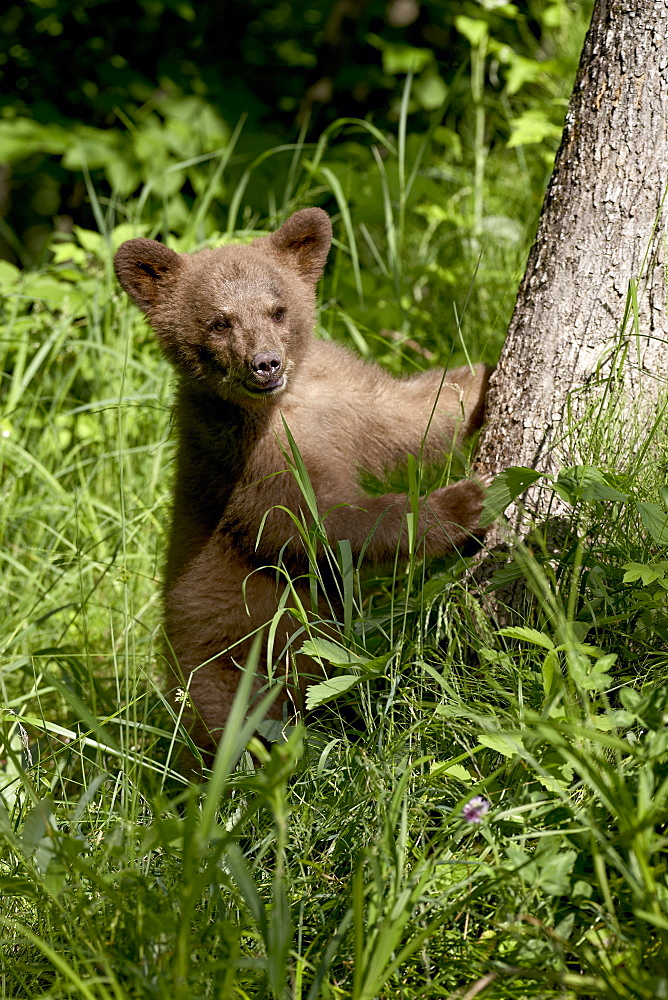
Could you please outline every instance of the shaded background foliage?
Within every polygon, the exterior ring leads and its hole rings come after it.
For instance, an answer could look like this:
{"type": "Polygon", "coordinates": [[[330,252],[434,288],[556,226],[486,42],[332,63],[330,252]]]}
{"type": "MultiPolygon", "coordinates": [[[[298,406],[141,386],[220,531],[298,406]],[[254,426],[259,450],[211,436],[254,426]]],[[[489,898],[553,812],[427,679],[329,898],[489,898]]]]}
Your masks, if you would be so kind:
{"type": "MultiPolygon", "coordinates": [[[[171,170],[161,186],[161,198],[148,201],[151,217],[178,231],[202,186],[210,180],[210,160],[177,170],[178,164],[224,150],[242,116],[245,124],[200,235],[224,228],[229,193],[252,155],[301,135],[308,142],[341,117],[370,118],[381,128],[395,128],[406,71],[414,70],[408,131],[419,135],[436,127],[437,171],[449,172],[509,143],[532,161],[526,172],[536,211],[549,170],[591,2],[528,0],[513,4],[490,0],[298,0],[232,0],[194,4],[186,0],[138,0],[124,4],[83,0],[31,0],[9,6],[0,19],[0,161],[3,165],[0,186],[0,255],[25,265],[39,262],[53,227],[68,232],[74,224],[90,228],[94,221],[84,177],[87,169],[97,190],[128,203],[158,171],[171,170]]],[[[245,201],[258,214],[270,212],[266,188],[289,163],[273,160],[264,172],[255,170],[245,201]]],[[[355,134],[355,143],[369,146],[368,134],[355,134]]]]}

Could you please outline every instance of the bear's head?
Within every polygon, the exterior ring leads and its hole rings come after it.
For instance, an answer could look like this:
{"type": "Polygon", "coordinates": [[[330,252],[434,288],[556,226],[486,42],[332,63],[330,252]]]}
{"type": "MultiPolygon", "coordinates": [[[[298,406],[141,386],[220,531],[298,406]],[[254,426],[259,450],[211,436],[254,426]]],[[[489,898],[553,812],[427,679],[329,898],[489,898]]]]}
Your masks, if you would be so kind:
{"type": "Polygon", "coordinates": [[[315,320],[315,286],[324,268],[333,233],[327,213],[315,207],[296,212],[274,233],[244,246],[233,245],[181,255],[156,241],[139,237],[121,244],[113,264],[120,284],[148,319],[167,358],[181,377],[240,405],[253,405],[283,392],[292,373],[307,350],[315,320]]]}

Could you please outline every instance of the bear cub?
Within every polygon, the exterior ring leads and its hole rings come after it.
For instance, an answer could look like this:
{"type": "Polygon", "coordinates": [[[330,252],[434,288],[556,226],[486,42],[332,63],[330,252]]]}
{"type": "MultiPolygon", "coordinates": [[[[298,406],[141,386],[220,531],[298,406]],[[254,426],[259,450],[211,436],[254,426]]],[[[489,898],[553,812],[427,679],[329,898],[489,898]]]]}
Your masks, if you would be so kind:
{"type": "MultiPolygon", "coordinates": [[[[178,440],[171,529],[164,583],[165,629],[176,673],[187,682],[193,707],[192,736],[203,748],[214,749],[226,720],[253,634],[275,616],[286,583],[278,564],[287,568],[305,607],[310,607],[309,562],[289,510],[298,518],[309,511],[286,457],[291,452],[283,424],[287,424],[306,466],[330,546],[349,539],[354,558],[364,549],[366,564],[380,564],[408,554],[406,495],[366,496],[358,483],[360,468],[380,477],[411,453],[433,460],[450,449],[459,438],[481,426],[489,370],[482,366],[428,372],[398,379],[335,343],[314,340],[316,284],[324,269],[333,231],[326,212],[312,207],[295,213],[275,232],[250,243],[180,254],[153,240],[140,238],[124,242],[115,256],[115,270],[122,287],[145,314],[178,378],[176,409],[178,440]]],[[[437,489],[420,502],[417,536],[427,558],[443,555],[478,535],[483,489],[479,483],[465,480],[437,489]]],[[[294,628],[284,615],[273,645],[277,656],[294,628]]],[[[314,665],[302,657],[304,670],[313,672],[314,665]]],[[[272,708],[281,717],[280,700],[272,708]]]]}

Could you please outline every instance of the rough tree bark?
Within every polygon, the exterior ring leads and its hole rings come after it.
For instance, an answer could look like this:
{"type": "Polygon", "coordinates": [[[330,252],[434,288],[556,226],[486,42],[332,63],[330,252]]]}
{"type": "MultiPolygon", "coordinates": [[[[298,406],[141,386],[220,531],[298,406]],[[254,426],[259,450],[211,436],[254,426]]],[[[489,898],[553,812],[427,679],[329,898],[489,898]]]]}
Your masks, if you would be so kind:
{"type": "MultiPolygon", "coordinates": [[[[546,472],[580,463],[573,440],[562,440],[567,405],[577,420],[611,377],[612,365],[620,359],[614,347],[625,341],[629,349],[622,367],[615,370],[614,380],[621,385],[630,413],[655,407],[668,375],[668,327],[665,272],[666,216],[664,205],[668,175],[668,0],[597,0],[583,51],[559,152],[501,359],[490,388],[487,423],[479,442],[476,464],[483,471],[495,473],[515,464],[546,472]],[[622,329],[630,285],[637,279],[638,310],[622,329]]],[[[545,514],[548,492],[535,486],[523,497],[523,507],[535,521],[545,514]]],[[[509,521],[521,531],[528,525],[518,510],[510,508],[509,521]]]]}

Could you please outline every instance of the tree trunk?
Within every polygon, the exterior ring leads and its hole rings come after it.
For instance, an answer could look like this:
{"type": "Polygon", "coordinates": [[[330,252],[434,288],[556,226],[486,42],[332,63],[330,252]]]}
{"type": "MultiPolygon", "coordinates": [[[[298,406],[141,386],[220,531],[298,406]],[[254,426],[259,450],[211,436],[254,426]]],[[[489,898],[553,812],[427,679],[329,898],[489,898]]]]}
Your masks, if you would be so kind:
{"type": "MultiPolygon", "coordinates": [[[[592,403],[614,388],[632,417],[655,410],[668,373],[665,255],[666,232],[664,202],[668,172],[668,0],[597,0],[588,32],[555,166],[502,356],[490,386],[487,423],[479,442],[476,464],[482,471],[494,473],[516,464],[545,472],[582,463],[577,441],[586,441],[592,403]],[[570,437],[562,434],[568,423],[576,429],[570,437]]],[[[551,498],[546,490],[532,486],[522,504],[533,519],[541,519],[551,498]]],[[[510,522],[521,531],[526,524],[518,510],[510,508],[510,522]]]]}

